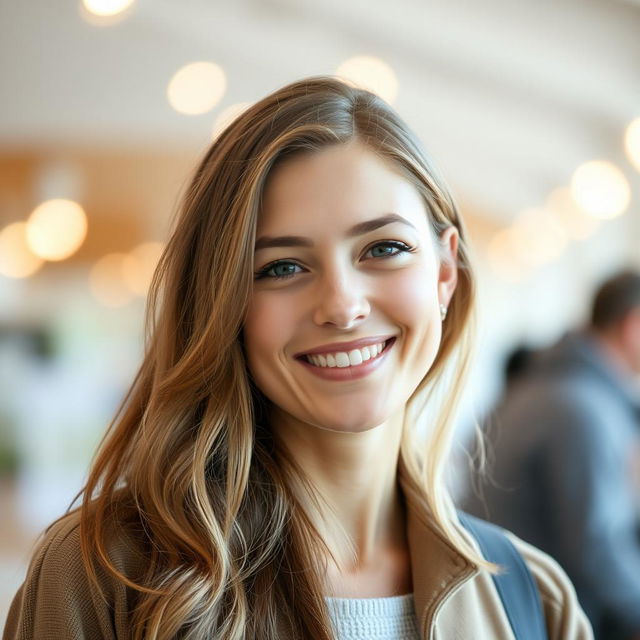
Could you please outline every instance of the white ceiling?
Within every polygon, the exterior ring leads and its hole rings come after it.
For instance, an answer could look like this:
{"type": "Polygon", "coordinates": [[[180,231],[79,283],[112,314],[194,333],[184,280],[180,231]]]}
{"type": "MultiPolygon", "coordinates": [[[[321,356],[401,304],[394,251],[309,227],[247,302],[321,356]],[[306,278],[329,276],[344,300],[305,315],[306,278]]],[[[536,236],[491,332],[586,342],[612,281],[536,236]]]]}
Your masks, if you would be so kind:
{"type": "Polygon", "coordinates": [[[520,208],[541,204],[551,189],[567,182],[573,170],[583,161],[602,157],[617,163],[634,185],[637,209],[638,176],[624,158],[621,135],[629,121],[640,114],[640,2],[605,0],[483,0],[395,0],[138,0],[126,17],[112,26],[92,26],[82,17],[78,0],[31,0],[23,2],[0,1],[0,150],[79,147],[136,147],[184,150],[201,148],[207,143],[216,113],[231,103],[255,100],[279,86],[306,75],[332,73],[344,59],[366,53],[384,58],[396,71],[400,85],[396,107],[411,124],[463,199],[496,221],[508,221],[520,208]],[[168,80],[182,64],[205,58],[221,64],[228,76],[228,93],[215,112],[191,118],[174,113],[164,97],[168,80]]]}

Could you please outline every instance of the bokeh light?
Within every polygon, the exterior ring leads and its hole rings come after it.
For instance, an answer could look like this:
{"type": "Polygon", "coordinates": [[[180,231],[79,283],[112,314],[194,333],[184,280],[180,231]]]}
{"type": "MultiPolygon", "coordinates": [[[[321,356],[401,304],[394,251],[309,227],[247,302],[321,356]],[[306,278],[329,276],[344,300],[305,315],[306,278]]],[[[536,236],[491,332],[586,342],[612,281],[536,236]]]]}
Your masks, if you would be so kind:
{"type": "Polygon", "coordinates": [[[524,264],[533,267],[537,267],[552,262],[560,257],[568,244],[568,237],[566,232],[551,212],[544,208],[529,208],[524,210],[517,216],[512,229],[512,235],[514,243],[513,250],[524,264]]]}
{"type": "Polygon", "coordinates": [[[167,91],[168,100],[172,107],[180,113],[188,115],[196,115],[208,112],[220,102],[225,93],[227,84],[225,73],[219,65],[211,62],[195,62],[184,66],[175,73],[169,83],[167,91]]]}
{"type": "Polygon", "coordinates": [[[0,233],[0,274],[7,277],[14,278],[25,278],[34,274],[43,264],[42,258],[33,254],[28,245],[27,241],[26,230],[27,226],[25,222],[15,222],[5,227],[0,233]]]}
{"type": "Polygon", "coordinates": [[[625,132],[624,143],[626,153],[630,161],[639,172],[640,170],[640,117],[638,117],[629,124],[625,132]]]}
{"type": "Polygon", "coordinates": [[[50,261],[64,260],[75,253],[82,245],[87,235],[87,216],[82,207],[72,200],[47,200],[35,208],[27,221],[27,241],[32,252],[42,258],[50,261]]]}
{"type": "Polygon", "coordinates": [[[381,59],[369,56],[357,56],[347,60],[338,67],[336,75],[353,85],[373,92],[390,104],[394,103],[397,97],[398,89],[398,83],[396,75],[392,68],[381,59]]]}
{"type": "Polygon", "coordinates": [[[43,202],[33,211],[27,222],[27,241],[32,252],[45,260],[54,261],[64,260],[77,251],[84,241],[87,233],[87,217],[82,207],[74,201],[62,199],[55,199],[43,202]]]}
{"type": "Polygon", "coordinates": [[[553,190],[548,197],[545,204],[545,208],[552,212],[558,223],[562,225],[569,237],[575,240],[584,240],[592,236],[601,225],[601,221],[588,214],[581,208],[577,204],[573,198],[569,187],[560,187],[553,190]]]}
{"type": "Polygon", "coordinates": [[[82,0],[82,3],[85,9],[92,14],[97,16],[104,17],[114,16],[124,11],[133,4],[134,0],[82,0]]]}
{"type": "Polygon", "coordinates": [[[569,244],[569,235],[554,211],[546,207],[532,207],[524,210],[517,215],[512,225],[497,232],[488,243],[486,252],[489,264],[497,275],[507,282],[521,282],[535,269],[559,259],[569,244]]]}
{"type": "Polygon", "coordinates": [[[580,166],[574,173],[571,180],[571,194],[576,203],[587,213],[599,219],[610,219],[618,216],[625,212],[629,205],[631,196],[630,186],[623,173],[612,163],[605,161],[591,161],[580,166]]]}
{"type": "Polygon", "coordinates": [[[142,297],[146,295],[158,262],[164,249],[164,244],[157,242],[148,242],[139,245],[126,255],[122,263],[123,274],[122,274],[124,282],[131,292],[142,297]]]}
{"type": "Polygon", "coordinates": [[[107,307],[115,308],[124,306],[131,301],[134,296],[124,279],[125,264],[127,255],[120,253],[112,253],[104,256],[94,264],[89,273],[89,287],[92,294],[99,303],[107,307]]]}

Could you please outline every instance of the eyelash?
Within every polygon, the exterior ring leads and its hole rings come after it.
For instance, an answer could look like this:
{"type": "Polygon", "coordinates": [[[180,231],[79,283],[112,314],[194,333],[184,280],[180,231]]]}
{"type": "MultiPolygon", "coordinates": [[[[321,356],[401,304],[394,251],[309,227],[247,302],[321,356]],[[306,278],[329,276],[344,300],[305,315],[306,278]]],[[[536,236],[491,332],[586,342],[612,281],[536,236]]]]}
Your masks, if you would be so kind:
{"type": "MultiPolygon", "coordinates": [[[[267,279],[284,280],[297,275],[297,273],[291,273],[284,275],[277,275],[269,276],[268,273],[277,266],[284,264],[292,264],[298,266],[295,262],[288,260],[277,260],[267,265],[254,274],[256,280],[267,278],[267,279]]],[[[381,259],[387,259],[395,257],[403,253],[412,253],[417,249],[398,241],[385,241],[376,243],[370,247],[367,251],[370,251],[379,246],[390,246],[398,250],[397,252],[384,256],[377,256],[381,259]]]]}

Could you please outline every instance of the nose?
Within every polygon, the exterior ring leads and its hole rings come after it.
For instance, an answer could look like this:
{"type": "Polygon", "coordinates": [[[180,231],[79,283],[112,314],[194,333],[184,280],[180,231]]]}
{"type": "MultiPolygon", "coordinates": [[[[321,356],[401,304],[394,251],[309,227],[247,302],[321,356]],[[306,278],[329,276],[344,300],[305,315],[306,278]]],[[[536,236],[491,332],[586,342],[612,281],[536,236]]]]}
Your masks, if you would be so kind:
{"type": "Polygon", "coordinates": [[[371,310],[365,284],[357,277],[351,276],[344,271],[337,269],[331,273],[327,273],[320,281],[320,285],[314,294],[317,296],[315,303],[314,316],[314,322],[321,327],[330,325],[340,329],[348,329],[356,327],[369,316],[371,310]]]}

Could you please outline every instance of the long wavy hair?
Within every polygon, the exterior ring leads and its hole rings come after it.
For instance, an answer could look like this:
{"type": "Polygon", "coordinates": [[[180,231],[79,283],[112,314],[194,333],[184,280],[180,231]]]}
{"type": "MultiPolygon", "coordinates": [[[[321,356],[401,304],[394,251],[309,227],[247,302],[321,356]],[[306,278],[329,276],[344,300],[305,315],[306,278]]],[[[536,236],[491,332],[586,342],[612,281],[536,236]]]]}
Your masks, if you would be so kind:
{"type": "Polygon", "coordinates": [[[424,503],[434,523],[466,558],[486,566],[453,525],[452,504],[443,479],[455,412],[470,359],[474,285],[463,226],[454,201],[415,137],[390,106],[376,96],[331,77],[314,77],[290,84],[259,101],[237,118],[210,146],[187,189],[170,239],[157,269],[148,298],[146,347],[143,362],[93,461],[87,481],[81,493],[80,526],[83,561],[95,585],[105,570],[136,593],[130,631],[134,639],[204,638],[276,640],[284,631],[292,638],[330,640],[332,632],[325,604],[319,558],[326,549],[292,488],[303,486],[313,493],[300,469],[275,442],[268,425],[268,402],[252,382],[243,353],[242,328],[253,285],[253,252],[262,193],[271,170],[284,158],[356,140],[395,167],[422,194],[435,237],[452,225],[459,230],[458,284],[451,301],[437,358],[408,402],[399,462],[402,488],[424,503]],[[144,570],[140,576],[125,575],[110,553],[110,535],[125,530],[133,531],[145,554],[144,570]],[[429,413],[425,442],[417,443],[415,425],[429,413]]]}

